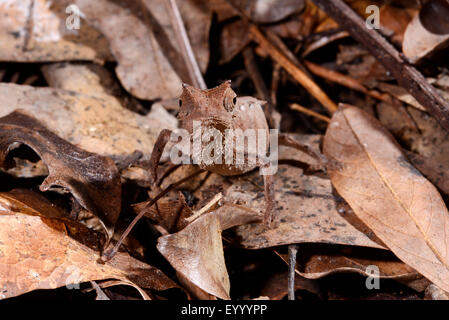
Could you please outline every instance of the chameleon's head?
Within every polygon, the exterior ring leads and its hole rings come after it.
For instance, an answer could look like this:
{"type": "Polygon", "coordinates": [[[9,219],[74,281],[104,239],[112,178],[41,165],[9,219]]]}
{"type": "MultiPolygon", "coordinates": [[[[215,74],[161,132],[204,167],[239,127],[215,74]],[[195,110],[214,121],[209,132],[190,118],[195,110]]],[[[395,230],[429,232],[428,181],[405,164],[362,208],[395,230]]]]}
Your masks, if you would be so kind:
{"type": "Polygon", "coordinates": [[[198,89],[186,84],[183,84],[183,91],[179,99],[179,103],[180,109],[178,114],[178,118],[180,121],[180,126],[190,132],[192,132],[193,121],[201,121],[204,126],[213,126],[221,131],[231,127],[232,115],[234,108],[237,103],[237,98],[236,94],[231,87],[231,81],[229,80],[214,88],[206,90],[198,89]]]}

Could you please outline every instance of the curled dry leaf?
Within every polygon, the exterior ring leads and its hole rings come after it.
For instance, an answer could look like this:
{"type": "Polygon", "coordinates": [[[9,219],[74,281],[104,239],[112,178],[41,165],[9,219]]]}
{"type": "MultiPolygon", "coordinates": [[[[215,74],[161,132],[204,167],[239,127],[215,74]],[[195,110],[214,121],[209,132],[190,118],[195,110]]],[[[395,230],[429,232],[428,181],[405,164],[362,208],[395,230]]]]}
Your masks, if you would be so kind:
{"type": "Polygon", "coordinates": [[[357,215],[401,260],[419,272],[444,290],[449,290],[449,279],[448,234],[446,228],[449,218],[449,214],[441,197],[436,188],[419,173],[408,161],[397,144],[386,129],[374,118],[356,107],[342,105],[334,115],[326,133],[324,141],[324,153],[331,162],[328,169],[333,184],[341,196],[346,200],[357,215]]]}
{"type": "Polygon", "coordinates": [[[35,62],[42,61],[85,60],[94,60],[99,61],[111,59],[108,43],[105,37],[82,21],[80,30],[70,30],[64,26],[68,16],[65,11],[70,2],[66,1],[32,0],[11,1],[7,0],[0,0],[0,42],[0,60],[5,61],[35,62]]]}
{"type": "Polygon", "coordinates": [[[225,263],[222,243],[220,222],[216,215],[207,214],[201,217],[177,233],[164,236],[159,238],[157,247],[159,251],[182,276],[186,278],[195,285],[206,292],[222,299],[229,299],[230,283],[225,263]]]}
{"type": "MultiPolygon", "coordinates": [[[[409,280],[418,278],[420,275],[413,269],[404,263],[400,261],[388,251],[382,250],[367,250],[366,248],[352,247],[341,247],[301,246],[297,257],[296,272],[302,276],[309,279],[317,279],[334,273],[353,272],[366,276],[372,276],[367,267],[373,265],[379,267],[379,277],[384,278],[409,280]]],[[[276,251],[283,261],[288,264],[288,254],[276,251]]]]}
{"type": "Polygon", "coordinates": [[[62,139],[47,129],[34,118],[21,111],[16,111],[0,119],[0,166],[7,168],[15,165],[8,156],[9,152],[23,144],[35,151],[48,168],[49,174],[40,187],[40,191],[46,191],[52,188],[60,187],[71,192],[80,205],[99,217],[109,238],[112,236],[121,208],[121,184],[117,168],[111,159],[87,152],[62,139]]]}
{"type": "MultiPolygon", "coordinates": [[[[75,2],[86,16],[86,22],[92,25],[103,33],[109,41],[112,53],[118,62],[116,70],[118,76],[125,89],[137,97],[149,100],[159,98],[167,99],[178,97],[181,92],[181,80],[188,82],[188,73],[180,58],[178,46],[175,42],[174,32],[171,26],[165,0],[134,0],[119,3],[105,0],[92,1],[88,0],[76,0],[75,2]]],[[[178,3],[194,52],[200,67],[204,71],[207,65],[209,57],[208,36],[211,16],[207,7],[203,2],[196,0],[183,0],[178,3]]]]}
{"type": "Polygon", "coordinates": [[[221,234],[223,230],[241,224],[257,221],[261,221],[262,216],[255,212],[239,206],[226,204],[213,212],[206,213],[195,220],[188,225],[182,230],[176,233],[160,237],[158,241],[157,248],[183,278],[206,293],[213,295],[221,299],[230,299],[229,293],[230,289],[229,277],[225,265],[221,234]]]}
{"type": "Polygon", "coordinates": [[[0,294],[1,298],[13,297],[37,289],[51,289],[93,280],[118,279],[133,286],[160,291],[179,287],[159,270],[131,257],[127,253],[119,252],[112,260],[105,264],[97,264],[99,244],[104,240],[101,234],[93,232],[81,224],[65,219],[57,219],[47,216],[47,212],[54,212],[55,208],[49,205],[46,201],[40,203],[37,196],[33,197],[34,201],[23,204],[21,199],[16,199],[17,193],[0,194],[0,229],[0,294]]]}
{"type": "Polygon", "coordinates": [[[88,151],[104,155],[126,155],[138,150],[150,154],[159,131],[165,128],[176,129],[176,120],[165,111],[161,105],[154,105],[151,112],[146,116],[142,116],[125,109],[112,95],[108,100],[104,97],[99,98],[92,96],[71,91],[51,88],[37,88],[12,84],[0,83],[0,96],[2,103],[0,110],[0,116],[4,116],[20,108],[40,119],[45,119],[46,126],[62,138],[88,151]]]}
{"type": "MultiPolygon", "coordinates": [[[[445,34],[439,34],[433,33],[424,27],[417,13],[407,27],[404,35],[403,48],[403,53],[408,57],[411,62],[415,63],[422,58],[427,56],[436,50],[446,46],[449,44],[449,32],[445,34]]],[[[447,20],[447,17],[442,18],[447,20]]],[[[435,20],[435,17],[431,18],[435,20]]]]}

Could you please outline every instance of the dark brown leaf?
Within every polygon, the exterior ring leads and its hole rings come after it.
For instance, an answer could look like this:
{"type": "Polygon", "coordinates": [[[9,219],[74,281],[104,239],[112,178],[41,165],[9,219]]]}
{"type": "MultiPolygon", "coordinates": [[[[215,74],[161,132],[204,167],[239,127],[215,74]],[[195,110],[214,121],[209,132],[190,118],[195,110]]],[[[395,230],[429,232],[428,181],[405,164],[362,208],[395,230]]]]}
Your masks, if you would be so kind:
{"type": "Polygon", "coordinates": [[[7,168],[15,165],[8,156],[9,152],[23,144],[34,150],[48,167],[49,174],[40,187],[41,192],[60,187],[70,192],[82,206],[100,218],[109,239],[112,235],[121,209],[121,184],[117,169],[111,159],[87,152],[67,142],[48,130],[34,118],[21,111],[16,111],[0,119],[0,166],[7,168]]]}

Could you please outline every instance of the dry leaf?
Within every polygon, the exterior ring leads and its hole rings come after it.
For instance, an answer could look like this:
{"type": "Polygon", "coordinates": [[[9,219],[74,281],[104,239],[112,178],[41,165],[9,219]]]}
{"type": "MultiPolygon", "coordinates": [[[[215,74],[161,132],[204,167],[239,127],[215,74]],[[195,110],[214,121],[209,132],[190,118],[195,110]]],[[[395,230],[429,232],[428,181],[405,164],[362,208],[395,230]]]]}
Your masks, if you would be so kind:
{"type": "MultiPolygon", "coordinates": [[[[99,29],[109,41],[111,50],[118,63],[116,70],[118,77],[126,90],[139,98],[148,100],[160,98],[167,99],[177,97],[181,94],[181,80],[188,82],[188,74],[185,66],[182,62],[171,25],[166,5],[164,0],[133,0],[119,3],[105,0],[90,1],[86,0],[76,0],[75,2],[86,16],[86,22],[99,29]],[[145,2],[146,9],[142,10],[145,2]]],[[[208,36],[211,16],[206,5],[202,2],[197,0],[183,0],[178,3],[194,52],[200,67],[204,71],[207,65],[209,57],[208,36]]]]}
{"type": "MultiPolygon", "coordinates": [[[[427,56],[431,53],[440,48],[445,47],[449,44],[449,33],[445,34],[437,34],[433,33],[428,30],[423,26],[418,14],[417,13],[407,27],[404,35],[403,48],[403,53],[408,57],[411,62],[415,63],[422,58],[427,56]]],[[[443,18],[447,20],[447,17],[443,18]]],[[[432,17],[434,19],[436,18],[432,17]]]]}
{"type": "Polygon", "coordinates": [[[407,151],[406,154],[408,158],[417,169],[425,176],[441,191],[447,195],[449,195],[449,165],[438,162],[431,158],[427,158],[417,154],[407,151]]]}
{"type": "MultiPolygon", "coordinates": [[[[257,249],[295,243],[314,242],[319,242],[383,248],[383,246],[370,239],[371,235],[365,234],[357,229],[347,220],[352,213],[338,208],[340,200],[333,194],[330,180],[316,176],[305,175],[302,169],[289,165],[280,165],[275,177],[276,203],[275,219],[271,228],[267,228],[264,224],[252,224],[240,226],[234,230],[236,238],[241,246],[252,249],[257,249]]],[[[225,200],[232,203],[237,203],[258,212],[263,212],[265,205],[263,182],[262,176],[256,171],[246,176],[232,179],[233,185],[225,191],[225,200]]]]}
{"type": "MultiPolygon", "coordinates": [[[[190,286],[197,287],[196,293],[203,291],[221,299],[230,299],[229,293],[230,289],[229,277],[225,265],[221,234],[223,230],[239,225],[262,220],[262,216],[253,211],[241,206],[230,204],[225,204],[216,210],[204,214],[192,222],[179,232],[160,237],[158,241],[157,248],[176,270],[183,280],[190,286]]],[[[204,293],[200,295],[204,297],[204,293]]]]}
{"type": "Polygon", "coordinates": [[[159,238],[157,248],[176,270],[180,274],[202,290],[219,298],[229,300],[230,283],[225,263],[222,243],[220,222],[217,215],[207,214],[199,218],[179,232],[165,236],[159,238]]]}
{"type": "Polygon", "coordinates": [[[127,253],[120,252],[109,262],[105,264],[96,263],[99,257],[98,248],[101,241],[100,235],[75,222],[65,219],[56,219],[47,217],[48,210],[55,211],[45,202],[41,203],[35,202],[20,205],[20,200],[15,199],[15,194],[0,194],[0,227],[0,298],[13,297],[37,289],[51,289],[63,286],[68,286],[92,280],[119,279],[131,285],[160,291],[177,287],[177,285],[157,269],[131,257],[127,253]],[[71,236],[84,241],[84,243],[79,242],[71,236]]]}
{"type": "Polygon", "coordinates": [[[62,188],[72,193],[78,203],[98,217],[101,221],[108,237],[112,237],[115,224],[121,211],[121,184],[117,168],[111,159],[87,152],[67,142],[48,130],[34,118],[21,111],[16,111],[0,119],[0,166],[7,168],[15,165],[8,156],[10,152],[22,144],[26,145],[36,152],[48,168],[49,174],[40,187],[41,192],[56,188],[62,188]]]}
{"type": "Polygon", "coordinates": [[[108,43],[105,37],[82,21],[79,30],[70,30],[65,27],[65,22],[69,15],[65,13],[66,7],[70,4],[68,1],[30,0],[13,1],[7,0],[0,0],[0,42],[0,60],[5,61],[35,62],[42,61],[87,60],[103,61],[111,59],[108,43]],[[29,34],[29,23],[30,19],[32,23],[31,34],[29,34]],[[31,11],[31,2],[35,2],[31,11]]]}
{"type": "Polygon", "coordinates": [[[378,105],[378,112],[381,123],[389,130],[394,133],[395,137],[409,147],[410,150],[434,161],[440,163],[447,163],[449,156],[449,133],[441,127],[437,120],[425,112],[412,108],[407,108],[407,113],[400,112],[393,106],[384,103],[378,105]]]}
{"type": "Polygon", "coordinates": [[[161,105],[154,105],[151,113],[146,116],[141,116],[122,107],[114,97],[108,100],[65,90],[49,88],[36,88],[11,84],[0,83],[0,95],[2,103],[0,110],[0,116],[4,116],[20,108],[34,116],[45,121],[46,127],[62,138],[88,151],[104,155],[127,155],[139,150],[147,154],[151,153],[155,141],[160,131],[165,128],[174,129],[176,121],[172,121],[173,117],[167,114],[161,105]]]}
{"type": "Polygon", "coordinates": [[[334,115],[326,133],[324,141],[324,153],[331,162],[328,169],[333,185],[354,210],[358,217],[403,261],[443,289],[449,289],[448,251],[447,244],[449,239],[446,230],[449,214],[441,197],[436,188],[419,173],[408,161],[395,141],[376,119],[355,107],[343,105],[334,115]]]}
{"type": "MultiPolygon", "coordinates": [[[[402,279],[415,279],[420,276],[415,270],[395,258],[390,252],[383,250],[369,250],[365,248],[355,247],[305,246],[301,246],[297,257],[296,272],[303,277],[310,279],[317,279],[335,273],[343,273],[354,272],[366,276],[373,276],[366,267],[374,265],[379,268],[379,278],[402,279]]],[[[281,257],[284,262],[288,263],[288,254],[275,251],[281,257]]]]}

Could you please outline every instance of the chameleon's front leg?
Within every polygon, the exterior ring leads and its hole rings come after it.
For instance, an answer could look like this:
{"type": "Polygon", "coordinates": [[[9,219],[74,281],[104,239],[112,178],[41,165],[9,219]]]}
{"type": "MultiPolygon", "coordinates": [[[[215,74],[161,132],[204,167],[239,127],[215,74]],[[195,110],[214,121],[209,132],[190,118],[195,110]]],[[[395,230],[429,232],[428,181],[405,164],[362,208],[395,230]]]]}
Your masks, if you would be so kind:
{"type": "Polygon", "coordinates": [[[150,182],[152,186],[156,186],[158,182],[157,171],[160,159],[163,153],[165,147],[169,141],[172,131],[168,129],[163,129],[160,133],[155,143],[151,154],[150,161],[150,166],[149,170],[150,176],[150,182]]]}

